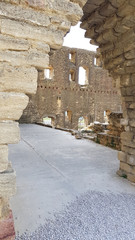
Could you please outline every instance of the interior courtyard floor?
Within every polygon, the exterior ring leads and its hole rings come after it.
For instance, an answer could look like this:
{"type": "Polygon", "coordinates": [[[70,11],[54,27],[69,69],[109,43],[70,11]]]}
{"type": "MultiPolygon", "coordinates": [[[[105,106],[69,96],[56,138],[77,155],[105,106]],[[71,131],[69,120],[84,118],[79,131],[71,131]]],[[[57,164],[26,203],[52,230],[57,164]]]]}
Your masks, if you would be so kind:
{"type": "Polygon", "coordinates": [[[32,124],[20,124],[21,134],[21,141],[16,145],[9,145],[9,158],[12,163],[13,167],[16,171],[17,179],[17,194],[11,199],[11,206],[13,210],[16,232],[17,234],[16,239],[43,240],[107,240],[105,239],[114,240],[131,240],[135,239],[135,186],[123,178],[120,178],[116,173],[119,167],[119,162],[117,158],[117,151],[100,145],[88,140],[81,139],[77,140],[70,133],[41,126],[32,124]]]}

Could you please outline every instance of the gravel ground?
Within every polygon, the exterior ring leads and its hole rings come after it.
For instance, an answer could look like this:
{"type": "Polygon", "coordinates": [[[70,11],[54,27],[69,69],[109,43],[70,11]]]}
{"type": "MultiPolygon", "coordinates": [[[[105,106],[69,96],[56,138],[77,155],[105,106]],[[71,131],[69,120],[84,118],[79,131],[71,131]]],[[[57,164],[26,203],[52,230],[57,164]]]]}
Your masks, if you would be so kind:
{"type": "Polygon", "coordinates": [[[71,203],[66,207],[64,211],[55,214],[54,220],[48,220],[35,231],[31,234],[27,231],[22,235],[17,234],[16,240],[75,240],[135,240],[135,199],[134,195],[130,194],[123,193],[119,194],[107,193],[103,193],[95,191],[89,191],[77,197],[75,201],[71,203]]]}

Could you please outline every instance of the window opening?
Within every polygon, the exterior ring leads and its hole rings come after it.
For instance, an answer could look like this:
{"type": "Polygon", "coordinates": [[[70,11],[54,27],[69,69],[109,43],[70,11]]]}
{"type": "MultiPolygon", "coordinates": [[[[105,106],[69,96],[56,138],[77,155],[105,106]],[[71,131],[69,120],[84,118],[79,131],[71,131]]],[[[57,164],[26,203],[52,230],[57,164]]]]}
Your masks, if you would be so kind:
{"type": "Polygon", "coordinates": [[[88,85],[88,79],[89,73],[89,69],[90,68],[81,66],[80,68],[79,66],[79,78],[78,83],[81,85],[88,85]]]}
{"type": "Polygon", "coordinates": [[[69,77],[69,81],[75,81],[75,71],[74,70],[70,70],[69,77]]]}
{"type": "Polygon", "coordinates": [[[72,121],[72,111],[68,110],[66,111],[65,112],[65,121],[70,122],[72,121]]]}
{"type": "Polygon", "coordinates": [[[81,129],[85,128],[87,124],[86,125],[86,120],[83,116],[79,118],[78,121],[78,130],[81,129]]]}
{"type": "Polygon", "coordinates": [[[75,63],[76,53],[74,52],[70,52],[69,54],[69,58],[70,62],[75,63]]]}
{"type": "Polygon", "coordinates": [[[47,79],[53,79],[54,74],[54,70],[52,66],[49,67],[45,69],[44,70],[44,78],[47,79]]]}
{"type": "Polygon", "coordinates": [[[46,125],[52,126],[52,118],[48,117],[44,117],[46,118],[43,118],[43,123],[46,125]]]}
{"type": "Polygon", "coordinates": [[[59,109],[61,106],[61,97],[57,97],[57,105],[59,109]]]}

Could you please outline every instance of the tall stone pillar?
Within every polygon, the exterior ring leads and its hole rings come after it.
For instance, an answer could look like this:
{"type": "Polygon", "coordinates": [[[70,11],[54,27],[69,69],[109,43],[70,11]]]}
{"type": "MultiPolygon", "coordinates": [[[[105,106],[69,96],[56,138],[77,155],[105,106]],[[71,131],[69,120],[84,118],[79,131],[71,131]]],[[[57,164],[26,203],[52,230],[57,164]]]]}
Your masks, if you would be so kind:
{"type": "Polygon", "coordinates": [[[12,213],[9,206],[9,198],[14,195],[16,190],[15,181],[15,173],[11,165],[8,160],[8,144],[18,143],[19,139],[19,129],[17,121],[20,117],[29,100],[27,94],[31,94],[36,92],[37,82],[37,69],[43,69],[47,67],[49,63],[49,55],[50,49],[59,49],[62,45],[64,36],[70,28],[71,24],[76,24],[82,15],[82,6],[86,1],[74,0],[76,1],[64,0],[59,1],[49,0],[2,0],[0,3],[0,240],[13,240],[15,235],[12,213]]]}
{"type": "Polygon", "coordinates": [[[135,14],[134,16],[135,8],[135,0],[111,0],[107,1],[103,0],[88,0],[86,4],[83,9],[84,13],[81,27],[87,30],[86,33],[86,37],[92,38],[91,43],[99,46],[98,53],[101,57],[103,63],[103,67],[108,70],[110,75],[113,77],[115,85],[118,87],[121,92],[121,94],[123,105],[123,112],[124,118],[121,123],[125,127],[125,131],[121,135],[122,147],[122,151],[118,153],[118,158],[120,161],[120,167],[117,174],[126,178],[132,182],[135,182],[135,14]]]}

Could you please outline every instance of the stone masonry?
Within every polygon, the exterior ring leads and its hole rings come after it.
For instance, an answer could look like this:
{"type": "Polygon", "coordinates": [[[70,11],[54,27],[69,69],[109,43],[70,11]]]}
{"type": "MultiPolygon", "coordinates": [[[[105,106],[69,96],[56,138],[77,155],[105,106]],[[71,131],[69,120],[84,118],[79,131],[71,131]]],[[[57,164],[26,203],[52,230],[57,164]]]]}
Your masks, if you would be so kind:
{"type": "Polygon", "coordinates": [[[116,88],[113,87],[112,80],[113,79],[108,76],[108,72],[100,67],[94,64],[95,57],[95,53],[90,51],[79,49],[75,49],[71,48],[63,47],[50,56],[50,68],[53,72],[51,78],[47,78],[43,70],[38,70],[38,84],[37,93],[28,97],[30,97],[30,101],[27,107],[24,111],[23,115],[20,120],[21,123],[29,123],[42,122],[44,117],[48,116],[54,119],[54,126],[63,128],[78,129],[78,119],[83,116],[85,120],[87,125],[94,121],[104,122],[104,113],[108,108],[112,111],[120,111],[121,103],[120,96],[116,88]],[[80,67],[84,67],[86,71],[84,74],[87,74],[86,84],[82,85],[79,81],[79,77],[83,77],[79,71],[80,67]],[[69,111],[71,114],[71,118],[68,119],[64,114],[69,111]],[[72,73],[72,76],[69,75],[72,73]]]}
{"type": "Polygon", "coordinates": [[[41,70],[45,68],[49,65],[49,55],[50,49],[56,49],[60,48],[63,42],[64,35],[69,31],[71,24],[76,24],[82,16],[82,7],[86,1],[74,0],[76,1],[64,0],[59,1],[47,0],[1,0],[0,3],[0,240],[13,240],[15,235],[12,213],[9,206],[9,200],[11,196],[15,194],[16,189],[15,184],[15,173],[8,159],[8,144],[13,143],[17,143],[19,140],[19,130],[18,123],[14,121],[19,119],[25,107],[27,106],[29,99],[26,94],[36,93],[37,83],[37,68],[41,70]]]}
{"type": "Polygon", "coordinates": [[[127,177],[128,180],[135,182],[135,95],[135,29],[134,31],[135,23],[135,0],[88,0],[86,4],[83,9],[84,13],[82,18],[82,22],[81,27],[86,30],[85,37],[92,38],[91,43],[99,46],[98,53],[101,57],[104,64],[104,68],[108,70],[110,75],[112,76],[115,82],[116,86],[120,88],[122,97],[123,109],[123,115],[124,119],[120,123],[125,126],[125,131],[121,135],[122,147],[122,151],[118,155],[120,162],[120,168],[118,174],[121,176],[127,177]]]}
{"type": "Polygon", "coordinates": [[[107,111],[108,124],[105,131],[97,134],[97,142],[105,146],[107,146],[116,149],[120,151],[121,149],[121,140],[120,136],[121,134],[124,130],[124,126],[121,125],[121,119],[123,118],[123,114],[119,112],[113,112],[107,111]]]}
{"type": "Polygon", "coordinates": [[[127,177],[130,181],[135,182],[135,99],[134,95],[135,89],[135,34],[134,28],[135,22],[135,0],[88,0],[83,9],[84,15],[81,10],[87,0],[6,0],[0,0],[0,93],[0,186],[0,239],[14,239],[14,229],[11,211],[9,209],[9,199],[15,192],[15,174],[8,160],[8,149],[7,144],[19,142],[19,132],[18,123],[14,121],[19,119],[22,113],[23,109],[27,106],[28,100],[27,94],[31,94],[36,92],[37,76],[37,69],[45,69],[49,64],[49,55],[50,49],[57,49],[61,47],[65,34],[69,31],[71,24],[76,24],[83,14],[81,27],[87,30],[86,37],[92,38],[91,43],[98,45],[99,49],[98,53],[101,57],[104,64],[104,68],[108,70],[115,82],[116,86],[120,88],[122,96],[124,118],[122,121],[126,131],[121,134],[122,144],[122,150],[119,154],[120,166],[119,175],[127,177]]]}

